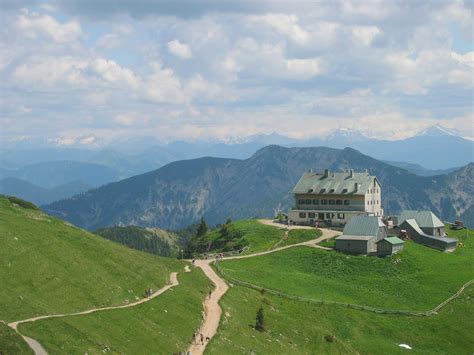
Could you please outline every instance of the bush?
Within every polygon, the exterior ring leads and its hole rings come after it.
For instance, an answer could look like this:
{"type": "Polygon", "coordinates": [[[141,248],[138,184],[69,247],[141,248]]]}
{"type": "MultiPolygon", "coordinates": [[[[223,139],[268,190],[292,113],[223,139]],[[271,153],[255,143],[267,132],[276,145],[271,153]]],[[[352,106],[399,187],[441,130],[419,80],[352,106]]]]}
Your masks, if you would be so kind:
{"type": "Polygon", "coordinates": [[[39,210],[39,209],[36,205],[31,202],[18,198],[14,196],[7,196],[7,198],[10,202],[18,205],[21,207],[26,209],[39,210]]]}
{"type": "Polygon", "coordinates": [[[323,338],[328,342],[332,342],[331,343],[335,341],[336,339],[337,338],[333,335],[327,335],[323,338]]]}
{"type": "Polygon", "coordinates": [[[255,328],[256,330],[261,332],[265,332],[266,329],[265,324],[265,320],[264,311],[263,307],[260,307],[257,312],[256,319],[256,323],[255,328]]]}

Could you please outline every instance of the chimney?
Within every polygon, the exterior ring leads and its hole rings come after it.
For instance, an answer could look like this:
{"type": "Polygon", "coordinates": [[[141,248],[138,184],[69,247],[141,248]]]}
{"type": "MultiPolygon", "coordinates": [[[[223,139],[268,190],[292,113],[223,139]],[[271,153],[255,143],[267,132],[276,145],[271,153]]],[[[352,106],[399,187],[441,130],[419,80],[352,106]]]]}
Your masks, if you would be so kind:
{"type": "Polygon", "coordinates": [[[325,171],[324,169],[324,177],[329,177],[330,172],[327,168],[325,171]]]}
{"type": "Polygon", "coordinates": [[[354,174],[354,170],[352,169],[350,169],[349,172],[349,177],[352,178],[354,174]]]}
{"type": "Polygon", "coordinates": [[[358,183],[354,183],[354,186],[355,192],[359,191],[359,190],[361,187],[362,186],[358,183]]]}
{"type": "Polygon", "coordinates": [[[314,170],[310,169],[309,168],[308,173],[312,173],[313,171],[314,170]]]}

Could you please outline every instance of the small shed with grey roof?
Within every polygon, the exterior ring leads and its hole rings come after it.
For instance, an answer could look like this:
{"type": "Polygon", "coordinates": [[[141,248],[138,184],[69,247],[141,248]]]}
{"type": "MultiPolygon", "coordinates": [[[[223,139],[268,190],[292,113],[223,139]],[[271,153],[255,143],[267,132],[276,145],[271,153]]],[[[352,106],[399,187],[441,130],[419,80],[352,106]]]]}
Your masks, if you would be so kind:
{"type": "Polygon", "coordinates": [[[396,237],[387,237],[377,242],[377,254],[381,256],[393,255],[403,249],[404,245],[404,241],[396,237]]]}
{"type": "Polygon", "coordinates": [[[436,236],[430,235],[424,232],[418,225],[416,219],[405,219],[399,226],[400,231],[405,231],[407,236],[414,241],[420,244],[437,249],[444,251],[451,251],[456,249],[457,245],[457,239],[449,238],[445,236],[436,236]]]}
{"type": "Polygon", "coordinates": [[[369,254],[377,252],[377,243],[378,241],[387,237],[387,229],[379,217],[373,216],[354,216],[346,225],[342,235],[336,238],[336,250],[354,254],[369,254]]]}
{"type": "Polygon", "coordinates": [[[430,210],[403,210],[398,219],[398,224],[401,225],[405,221],[411,219],[415,220],[418,226],[422,231],[428,235],[440,237],[446,236],[444,223],[430,210]]]}

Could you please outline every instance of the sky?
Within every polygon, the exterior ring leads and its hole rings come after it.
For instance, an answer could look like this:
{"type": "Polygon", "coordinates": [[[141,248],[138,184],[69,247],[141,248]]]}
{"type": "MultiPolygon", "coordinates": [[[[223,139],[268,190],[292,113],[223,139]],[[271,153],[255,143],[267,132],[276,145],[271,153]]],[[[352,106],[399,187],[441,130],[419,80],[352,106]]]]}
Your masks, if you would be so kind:
{"type": "Polygon", "coordinates": [[[276,133],[298,139],[327,135],[337,129],[357,130],[371,137],[398,139],[409,137],[431,126],[438,125],[470,137],[474,135],[473,91],[474,63],[472,5],[471,1],[383,1],[375,0],[309,1],[131,0],[97,1],[93,0],[71,1],[0,0],[0,85],[1,143],[43,139],[63,147],[77,143],[87,146],[129,137],[153,136],[160,140],[233,140],[255,135],[276,133]]]}

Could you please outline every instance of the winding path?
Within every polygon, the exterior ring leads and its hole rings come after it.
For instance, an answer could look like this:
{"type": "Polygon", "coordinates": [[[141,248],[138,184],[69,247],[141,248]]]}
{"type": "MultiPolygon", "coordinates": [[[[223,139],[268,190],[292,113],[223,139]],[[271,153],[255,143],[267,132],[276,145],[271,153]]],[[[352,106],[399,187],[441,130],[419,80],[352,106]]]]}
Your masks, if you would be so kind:
{"type": "MultiPolygon", "coordinates": [[[[18,325],[25,323],[34,322],[40,320],[53,318],[57,318],[69,316],[85,315],[101,311],[126,308],[133,307],[147,302],[157,297],[169,289],[175,286],[179,285],[176,272],[172,272],[170,275],[170,283],[153,293],[149,297],[141,299],[135,302],[129,303],[124,305],[104,307],[100,308],[95,308],[84,311],[74,313],[49,315],[39,316],[23,320],[12,322],[7,325],[13,329],[25,340],[36,355],[46,355],[47,353],[45,349],[41,345],[39,342],[20,333],[18,329],[18,325]]],[[[188,272],[189,268],[185,269],[185,271],[188,272]]]]}
{"type": "MultiPolygon", "coordinates": [[[[193,355],[199,355],[203,354],[208,342],[206,338],[212,339],[217,332],[222,312],[219,301],[229,288],[225,281],[217,275],[210,265],[215,260],[196,260],[195,265],[203,270],[204,274],[214,283],[215,287],[208,298],[203,302],[204,310],[204,318],[200,328],[197,333],[196,340],[188,349],[188,352],[193,355]],[[199,341],[201,333],[204,338],[204,342],[199,341]]],[[[329,248],[325,248],[316,244],[333,237],[342,234],[339,232],[321,228],[322,234],[319,238],[299,243],[289,245],[265,251],[247,255],[224,257],[223,260],[241,259],[264,255],[299,246],[306,246],[319,248],[327,250],[332,250],[329,248]]],[[[280,228],[286,228],[279,225],[275,225],[280,228]]],[[[299,228],[295,226],[294,229],[299,228]]],[[[305,227],[313,229],[312,227],[305,227]]]]}
{"type": "Polygon", "coordinates": [[[210,266],[211,260],[196,260],[195,265],[201,268],[206,276],[214,283],[215,287],[210,296],[203,302],[204,308],[204,320],[197,334],[195,343],[191,344],[188,351],[193,355],[203,354],[207,343],[206,338],[210,339],[216,334],[220,321],[222,310],[218,302],[227,291],[229,287],[222,278],[220,278],[210,266]],[[200,343],[200,334],[202,334],[204,338],[204,342],[200,343]]]}

